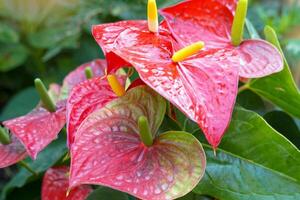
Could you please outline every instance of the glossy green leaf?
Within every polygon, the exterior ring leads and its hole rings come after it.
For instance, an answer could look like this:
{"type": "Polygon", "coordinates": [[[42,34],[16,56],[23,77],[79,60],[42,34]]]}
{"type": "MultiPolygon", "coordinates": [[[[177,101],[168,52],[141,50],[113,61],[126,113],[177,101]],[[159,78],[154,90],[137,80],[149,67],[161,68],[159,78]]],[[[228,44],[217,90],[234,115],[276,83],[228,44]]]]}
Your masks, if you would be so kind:
{"type": "Polygon", "coordinates": [[[28,54],[28,50],[22,45],[20,44],[10,45],[6,45],[0,44],[0,72],[5,72],[13,69],[19,66],[24,63],[27,58],[28,54]]]}
{"type": "Polygon", "coordinates": [[[90,194],[86,200],[120,200],[129,200],[129,198],[127,194],[122,192],[105,187],[101,187],[96,190],[95,190],[90,194]]]}
{"type": "Polygon", "coordinates": [[[294,144],[299,148],[300,148],[300,131],[295,121],[291,116],[284,112],[280,111],[273,111],[267,113],[263,116],[266,121],[275,129],[289,139],[294,144]]]}
{"type": "Polygon", "coordinates": [[[240,200],[253,199],[257,200],[274,199],[300,199],[300,151],[289,141],[265,122],[262,117],[255,113],[241,108],[236,108],[232,118],[232,122],[227,132],[223,138],[221,145],[217,152],[217,156],[214,156],[213,150],[206,144],[205,147],[208,163],[204,179],[200,183],[194,191],[200,194],[207,194],[223,200],[240,200]]]}
{"type": "MultiPolygon", "coordinates": [[[[252,80],[249,84],[249,89],[263,97],[267,99],[276,105],[292,115],[300,118],[300,93],[294,81],[287,62],[284,58],[284,69],[280,72],[267,77],[252,80]]],[[[269,28],[266,28],[267,35],[267,40],[273,44],[282,52],[280,45],[275,33],[269,28]]]]}
{"type": "MultiPolygon", "coordinates": [[[[45,171],[59,161],[62,157],[62,156],[66,154],[67,150],[65,136],[66,135],[60,134],[59,138],[53,142],[46,148],[41,152],[35,161],[32,161],[30,158],[26,159],[26,163],[37,173],[40,174],[45,171]]],[[[1,193],[0,198],[2,200],[4,200],[8,194],[10,192],[15,188],[23,187],[27,183],[32,180],[39,178],[34,176],[29,172],[25,169],[21,168],[14,176],[4,187],[1,193]]]]}
{"type": "Polygon", "coordinates": [[[39,98],[35,88],[31,87],[26,89],[25,89],[18,93],[14,96],[11,99],[4,108],[0,116],[0,120],[2,121],[17,117],[26,114],[35,107],[38,103],[39,102],[39,98]]]}
{"type": "Polygon", "coordinates": [[[253,92],[249,90],[245,90],[238,94],[236,101],[239,105],[247,109],[255,111],[259,113],[264,113],[265,109],[266,110],[264,102],[260,96],[253,92]]]}

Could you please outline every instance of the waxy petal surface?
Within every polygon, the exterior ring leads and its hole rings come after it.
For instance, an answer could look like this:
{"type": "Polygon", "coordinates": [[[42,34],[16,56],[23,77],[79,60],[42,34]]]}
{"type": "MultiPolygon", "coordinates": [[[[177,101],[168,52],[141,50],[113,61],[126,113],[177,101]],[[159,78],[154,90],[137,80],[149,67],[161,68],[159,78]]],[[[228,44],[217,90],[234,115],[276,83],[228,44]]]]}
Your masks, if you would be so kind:
{"type": "Polygon", "coordinates": [[[57,111],[52,113],[41,107],[34,110],[28,114],[14,119],[8,120],[2,123],[11,131],[11,133],[18,138],[25,147],[29,155],[34,159],[35,159],[38,153],[42,150],[52,141],[57,138],[58,134],[63,127],[66,121],[65,116],[65,102],[59,102],[57,107],[57,111]]]}
{"type": "Polygon", "coordinates": [[[63,81],[62,92],[60,99],[65,99],[67,98],[69,93],[75,85],[86,80],[87,80],[85,73],[85,68],[89,67],[92,69],[94,77],[100,77],[104,75],[105,75],[106,66],[106,61],[101,59],[97,59],[90,62],[84,64],[80,66],[73,71],[68,74],[63,81]]]}
{"type": "MultiPolygon", "coordinates": [[[[70,146],[73,142],[74,136],[79,126],[84,119],[91,113],[95,110],[100,108],[104,106],[104,105],[117,97],[115,93],[112,90],[105,77],[97,77],[92,79],[85,81],[75,86],[72,90],[67,101],[67,123],[68,143],[70,146]]],[[[120,77],[119,80],[124,86],[125,83],[125,77],[120,77]]]]}
{"type": "Polygon", "coordinates": [[[48,169],[44,176],[42,186],[42,194],[41,199],[44,200],[85,200],[93,189],[89,186],[82,186],[75,188],[71,190],[68,196],[66,196],[69,184],[68,181],[68,176],[69,168],[64,166],[60,167],[57,167],[48,169]]]}
{"type": "MultiPolygon", "coordinates": [[[[233,51],[240,57],[236,65],[240,68],[239,76],[246,78],[257,78],[269,75],[281,71],[283,68],[283,59],[279,51],[272,45],[266,41],[258,40],[244,40],[237,48],[231,44],[231,30],[234,14],[232,11],[236,5],[236,1],[228,0],[188,0],[173,6],[160,10],[165,19],[173,36],[182,47],[202,40],[205,44],[204,51],[223,48],[227,51],[233,51]]],[[[230,53],[228,56],[228,60],[232,59],[231,62],[235,62],[230,53]]]]}
{"type": "Polygon", "coordinates": [[[231,11],[223,4],[218,1],[214,0],[188,0],[171,7],[163,9],[160,12],[168,23],[171,32],[173,36],[182,47],[184,47],[196,42],[201,41],[205,41],[205,49],[224,48],[230,46],[231,40],[230,33],[231,35],[231,26],[233,19],[233,15],[231,11]]]}
{"type": "Polygon", "coordinates": [[[141,199],[154,200],[174,199],[181,196],[191,191],[201,178],[204,172],[205,164],[205,157],[204,152],[199,142],[191,134],[180,132],[170,132],[159,135],[155,138],[153,146],[147,147],[140,141],[137,123],[139,116],[143,115],[147,116],[152,131],[157,130],[163,118],[166,106],[164,100],[147,87],[141,86],[136,88],[129,90],[125,96],[113,101],[109,103],[103,108],[91,114],[81,125],[75,138],[75,142],[72,147],[71,152],[71,164],[70,187],[74,187],[83,184],[97,184],[107,186],[128,193],[141,199]]]}
{"type": "Polygon", "coordinates": [[[269,43],[265,41],[261,40],[244,40],[236,50],[239,55],[240,61],[239,76],[246,78],[258,78],[262,77],[281,71],[283,68],[283,57],[275,47],[269,43]]]}
{"type": "Polygon", "coordinates": [[[0,143],[0,168],[4,168],[14,164],[24,159],[27,155],[26,149],[24,147],[18,139],[13,135],[11,137],[11,143],[7,145],[4,145],[0,143]]]}
{"type": "Polygon", "coordinates": [[[115,72],[118,68],[126,66],[130,66],[130,64],[126,62],[126,61],[114,54],[111,50],[112,50],[114,46],[114,42],[120,33],[127,29],[132,27],[133,28],[136,26],[140,27],[144,27],[147,22],[140,20],[142,21],[122,21],[115,23],[101,24],[103,25],[96,25],[92,27],[92,33],[97,42],[101,47],[105,55],[107,62],[107,67],[108,65],[107,71],[108,73],[115,72]],[[97,38],[102,38],[98,40],[97,38]]]}
{"type": "Polygon", "coordinates": [[[173,63],[171,59],[174,52],[173,45],[169,36],[150,33],[145,25],[143,28],[135,27],[123,31],[114,43],[114,47],[113,52],[134,66],[138,72],[142,80],[160,94],[170,101],[182,111],[190,118],[199,124],[206,136],[209,142],[213,147],[217,147],[230,121],[238,86],[238,67],[239,59],[238,54],[230,49],[214,49],[203,51],[198,55],[191,58],[186,61],[178,63],[173,63]]]}

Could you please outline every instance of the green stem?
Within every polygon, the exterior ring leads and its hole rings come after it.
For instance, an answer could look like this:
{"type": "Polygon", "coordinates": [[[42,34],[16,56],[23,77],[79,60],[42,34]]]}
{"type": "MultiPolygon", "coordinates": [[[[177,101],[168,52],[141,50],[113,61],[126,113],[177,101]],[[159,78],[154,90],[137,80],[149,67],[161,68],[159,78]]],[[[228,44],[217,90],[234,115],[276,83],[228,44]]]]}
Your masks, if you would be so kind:
{"type": "Polygon", "coordinates": [[[0,143],[4,145],[10,144],[11,142],[10,136],[6,129],[2,127],[0,127],[0,143]]]}
{"type": "Polygon", "coordinates": [[[23,161],[19,161],[18,164],[22,167],[24,168],[35,176],[39,176],[38,175],[27,163],[23,161]]]}
{"type": "Polygon", "coordinates": [[[141,139],[144,144],[149,147],[150,146],[152,146],[153,142],[153,140],[151,132],[147,118],[144,116],[140,116],[138,120],[138,124],[140,136],[141,139]]]}
{"type": "Polygon", "coordinates": [[[49,95],[45,86],[42,81],[38,78],[34,80],[35,86],[36,89],[40,97],[42,102],[46,109],[50,112],[54,112],[56,111],[56,107],[55,104],[49,95]]]}
{"type": "Polygon", "coordinates": [[[248,89],[249,89],[249,84],[246,84],[244,85],[240,87],[239,86],[238,93],[239,94],[244,91],[248,89]]]}
{"type": "Polygon", "coordinates": [[[249,0],[239,0],[237,6],[233,22],[231,32],[231,40],[233,45],[236,46],[240,45],[243,39],[244,26],[247,13],[248,1],[249,0]]]}
{"type": "Polygon", "coordinates": [[[92,67],[86,67],[85,70],[85,75],[87,79],[89,79],[93,78],[93,72],[91,68],[92,67]]]}

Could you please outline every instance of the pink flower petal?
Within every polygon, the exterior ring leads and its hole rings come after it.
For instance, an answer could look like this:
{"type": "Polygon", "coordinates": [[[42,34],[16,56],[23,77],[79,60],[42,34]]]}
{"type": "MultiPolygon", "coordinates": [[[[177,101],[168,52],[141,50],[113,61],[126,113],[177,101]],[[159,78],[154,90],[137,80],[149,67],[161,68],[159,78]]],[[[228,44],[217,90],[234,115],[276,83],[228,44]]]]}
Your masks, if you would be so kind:
{"type": "MultiPolygon", "coordinates": [[[[136,27],[132,27],[123,31],[116,40],[112,52],[116,54],[136,68],[142,80],[160,94],[170,101],[182,111],[191,119],[199,124],[206,136],[209,142],[213,147],[217,147],[230,121],[238,86],[238,54],[231,49],[214,49],[203,51],[197,56],[195,56],[184,62],[178,63],[173,63],[171,59],[174,52],[172,40],[169,35],[149,33],[146,23],[143,28],[136,27]]],[[[100,25],[97,29],[100,30],[100,25]]]]}
{"type": "Polygon", "coordinates": [[[20,117],[3,122],[3,123],[11,132],[14,135],[20,140],[25,147],[29,155],[34,159],[35,159],[38,153],[42,150],[52,141],[56,139],[57,135],[63,127],[65,123],[65,102],[60,102],[56,112],[52,113],[41,107],[34,110],[28,114],[20,117]]]}
{"type": "Polygon", "coordinates": [[[27,155],[26,149],[24,147],[17,138],[13,135],[11,137],[11,143],[7,145],[4,145],[0,143],[0,168],[4,168],[14,164],[24,159],[27,155]]]}
{"type": "Polygon", "coordinates": [[[66,196],[69,184],[68,183],[68,174],[67,174],[69,170],[68,167],[57,167],[48,169],[44,176],[42,186],[42,195],[41,199],[44,200],[85,200],[93,189],[89,186],[81,186],[74,189],[70,192],[68,196],[66,196]]]}
{"type": "Polygon", "coordinates": [[[199,181],[203,175],[205,166],[205,157],[204,152],[199,142],[190,134],[179,132],[169,132],[159,135],[155,140],[153,146],[149,147],[144,146],[140,140],[137,125],[138,116],[145,115],[149,121],[153,136],[155,136],[164,116],[166,103],[165,105],[162,98],[157,95],[151,90],[141,86],[128,91],[126,95],[109,103],[103,108],[93,113],[83,122],[78,131],[71,149],[71,164],[70,187],[75,187],[81,184],[97,184],[110,187],[130,194],[141,199],[153,200],[174,199],[190,192],[199,181]]]}
{"type": "Polygon", "coordinates": [[[221,1],[221,4],[219,1],[205,0],[189,0],[167,8],[161,10],[160,12],[163,16],[167,22],[173,35],[177,41],[183,47],[199,41],[205,41],[205,49],[224,48],[230,46],[231,40],[231,26],[233,19],[233,15],[231,11],[223,4],[224,0],[221,1]]]}
{"type": "MultiPolygon", "coordinates": [[[[67,104],[67,122],[68,144],[71,145],[74,139],[74,135],[82,121],[91,113],[95,110],[100,108],[110,101],[118,97],[113,92],[110,86],[105,78],[96,77],[92,79],[85,81],[75,86],[71,92],[68,99],[67,104]]],[[[118,79],[125,85],[125,77],[118,79]]]]}
{"type": "Polygon", "coordinates": [[[84,81],[86,80],[85,69],[87,67],[91,67],[94,76],[96,77],[100,77],[104,75],[105,75],[106,66],[106,62],[105,60],[97,59],[90,62],[84,64],[80,66],[66,76],[63,82],[62,92],[61,96],[62,95],[60,99],[65,99],[67,98],[69,93],[73,87],[79,83],[84,81]]]}
{"type": "Polygon", "coordinates": [[[262,77],[281,71],[283,68],[283,58],[280,52],[271,44],[265,41],[261,40],[245,40],[235,49],[239,55],[240,61],[239,76],[246,78],[257,78],[262,77]]]}

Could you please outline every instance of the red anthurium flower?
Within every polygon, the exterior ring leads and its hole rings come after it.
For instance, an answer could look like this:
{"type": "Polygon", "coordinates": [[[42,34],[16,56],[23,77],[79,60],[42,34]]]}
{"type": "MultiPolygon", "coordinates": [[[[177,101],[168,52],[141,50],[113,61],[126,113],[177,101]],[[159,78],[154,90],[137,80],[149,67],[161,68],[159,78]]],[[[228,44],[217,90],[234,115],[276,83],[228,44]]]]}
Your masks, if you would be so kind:
{"type": "Polygon", "coordinates": [[[25,147],[29,155],[34,159],[35,159],[38,153],[42,150],[52,141],[56,138],[58,134],[65,124],[65,102],[59,102],[57,105],[57,110],[54,112],[50,112],[43,107],[39,107],[35,109],[28,114],[14,119],[8,120],[3,122],[6,128],[10,130],[11,134],[18,138],[25,147]]]}
{"type": "MultiPolygon", "coordinates": [[[[68,143],[69,145],[73,143],[74,137],[77,130],[79,126],[86,117],[95,110],[100,108],[104,106],[105,104],[118,97],[112,90],[106,78],[107,77],[98,77],[85,81],[75,86],[72,90],[69,96],[67,103],[67,123],[68,143]]],[[[124,86],[126,78],[125,76],[119,76],[120,83],[124,86]]]]}
{"type": "Polygon", "coordinates": [[[69,168],[65,166],[61,166],[63,167],[57,167],[48,169],[44,176],[42,186],[42,194],[41,199],[44,200],[85,200],[93,189],[89,186],[82,186],[75,188],[67,195],[68,187],[69,186],[68,181],[68,174],[69,168]]]}
{"type": "MultiPolygon", "coordinates": [[[[173,42],[172,38],[164,31],[155,34],[148,31],[147,21],[137,21],[135,26],[131,23],[132,27],[125,29],[116,27],[123,26],[124,22],[111,24],[99,25],[93,27],[93,34],[99,45],[108,41],[115,44],[110,47],[110,51],[114,53],[134,66],[143,81],[175,105],[188,116],[199,124],[206,136],[209,142],[213,147],[217,147],[223,134],[229,123],[234,105],[238,87],[238,67],[236,63],[238,58],[235,52],[224,49],[216,49],[208,51],[204,51],[197,55],[181,62],[172,62],[172,56],[177,49],[173,49],[177,44],[173,42]],[[109,35],[110,26],[117,30],[122,30],[117,34],[109,35]]],[[[102,48],[106,48],[105,44],[102,48]]]]}
{"type": "Polygon", "coordinates": [[[281,55],[277,49],[274,46],[267,42],[262,40],[244,40],[240,45],[235,47],[232,43],[231,36],[231,31],[234,15],[230,8],[235,8],[236,1],[228,0],[188,0],[174,6],[161,10],[161,12],[168,24],[171,32],[176,41],[183,47],[202,40],[205,44],[205,48],[204,51],[218,51],[222,50],[227,52],[225,56],[230,57],[233,55],[237,54],[239,58],[237,61],[239,66],[239,76],[246,78],[256,78],[266,76],[279,71],[283,70],[283,60],[281,55]]]}
{"type": "Polygon", "coordinates": [[[104,75],[105,75],[106,66],[106,61],[101,59],[97,59],[90,62],[83,64],[70,73],[65,77],[61,91],[61,95],[60,99],[67,99],[68,97],[69,92],[71,91],[73,87],[79,83],[84,81],[87,80],[85,73],[85,69],[88,67],[90,67],[93,73],[94,77],[100,77],[104,75]]]}
{"type": "Polygon", "coordinates": [[[140,86],[130,90],[123,96],[110,102],[100,109],[94,112],[83,121],[78,130],[73,144],[71,150],[71,160],[70,183],[71,188],[84,184],[97,184],[110,187],[130,194],[140,199],[155,200],[174,199],[182,196],[192,190],[199,181],[203,175],[206,162],[204,151],[197,139],[193,135],[183,132],[170,131],[165,133],[158,134],[158,129],[164,117],[166,106],[164,99],[152,90],[146,86],[140,86]],[[148,138],[151,137],[151,144],[144,144],[142,130],[147,130],[148,138]],[[146,117],[148,124],[145,129],[140,128],[140,120],[141,116],[146,117]]]}
{"type": "Polygon", "coordinates": [[[11,142],[10,144],[4,145],[0,143],[0,168],[4,168],[14,164],[24,159],[27,155],[26,149],[24,147],[17,138],[13,135],[11,137],[11,142]]]}

